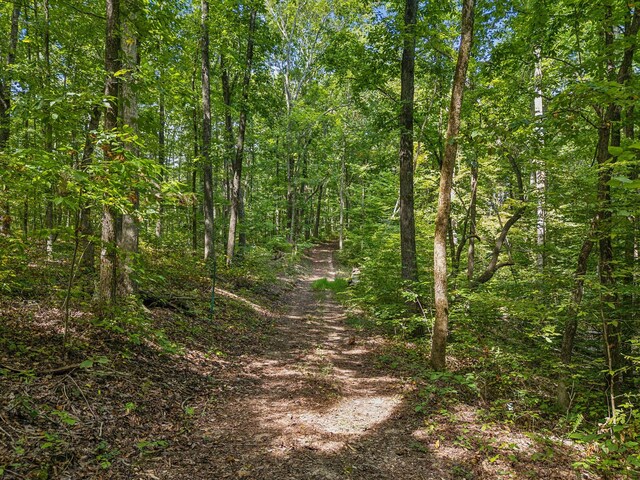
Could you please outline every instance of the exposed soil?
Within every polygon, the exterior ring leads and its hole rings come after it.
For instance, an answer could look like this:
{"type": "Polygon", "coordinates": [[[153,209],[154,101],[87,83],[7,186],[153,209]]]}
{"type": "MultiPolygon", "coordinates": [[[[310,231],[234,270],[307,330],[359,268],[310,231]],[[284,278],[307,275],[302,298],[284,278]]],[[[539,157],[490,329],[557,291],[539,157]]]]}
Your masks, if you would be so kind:
{"type": "MultiPolygon", "coordinates": [[[[475,406],[462,404],[426,414],[413,411],[417,398],[415,382],[379,362],[386,341],[378,337],[357,331],[347,326],[345,309],[326,292],[312,289],[314,280],[334,277],[333,246],[323,244],[308,252],[308,269],[280,299],[284,312],[277,313],[253,299],[220,289],[219,295],[235,305],[232,313],[243,317],[212,323],[206,320],[176,320],[169,310],[155,309],[154,316],[168,331],[188,328],[192,334],[181,354],[165,354],[149,341],[133,347],[117,336],[104,338],[88,327],[74,334],[110,356],[110,364],[59,376],[25,377],[7,374],[0,377],[0,463],[6,478],[205,479],[368,479],[591,478],[570,468],[576,454],[574,447],[483,420],[475,406]],[[116,351],[127,352],[114,359],[116,351]]],[[[45,315],[35,307],[28,322],[24,317],[24,306],[3,305],[6,321],[0,335],[5,345],[39,345],[46,349],[59,340],[59,312],[45,315]]],[[[16,363],[10,352],[0,352],[0,364],[16,363]]]]}

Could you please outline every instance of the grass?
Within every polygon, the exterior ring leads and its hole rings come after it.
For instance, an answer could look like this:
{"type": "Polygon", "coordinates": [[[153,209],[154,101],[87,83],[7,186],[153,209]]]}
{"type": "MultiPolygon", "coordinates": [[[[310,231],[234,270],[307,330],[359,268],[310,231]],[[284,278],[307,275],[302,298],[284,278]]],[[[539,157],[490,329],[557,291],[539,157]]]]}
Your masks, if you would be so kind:
{"type": "Polygon", "coordinates": [[[334,293],[338,293],[346,291],[349,285],[347,280],[343,278],[336,278],[335,280],[331,281],[326,278],[322,278],[317,280],[313,282],[312,287],[315,290],[330,290],[334,292],[334,293]]]}

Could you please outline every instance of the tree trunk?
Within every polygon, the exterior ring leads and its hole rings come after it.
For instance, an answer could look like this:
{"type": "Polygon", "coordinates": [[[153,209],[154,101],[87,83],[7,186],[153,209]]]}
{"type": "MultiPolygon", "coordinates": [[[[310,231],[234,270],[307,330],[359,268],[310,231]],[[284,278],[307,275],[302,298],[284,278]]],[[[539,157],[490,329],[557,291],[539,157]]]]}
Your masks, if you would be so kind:
{"type": "MultiPolygon", "coordinates": [[[[231,206],[227,246],[227,266],[232,264],[235,252],[235,238],[238,225],[242,231],[242,225],[239,226],[239,218],[244,208],[242,194],[241,181],[244,153],[247,118],[249,89],[252,72],[252,67],[254,40],[253,37],[255,29],[256,17],[256,10],[252,9],[250,13],[249,30],[245,63],[245,69],[242,87],[242,94],[240,106],[240,111],[238,127],[238,135],[236,144],[235,155],[232,165],[232,179],[231,206]]],[[[240,249],[244,248],[243,244],[240,249]]]]}
{"type": "MultiPolygon", "coordinates": [[[[128,10],[125,16],[126,20],[123,24],[121,48],[124,66],[127,71],[121,88],[122,108],[122,121],[136,134],[138,130],[138,110],[137,97],[135,89],[135,73],[139,64],[137,32],[135,30],[135,21],[137,14],[135,1],[130,0],[127,4],[128,10]]],[[[138,248],[139,229],[136,212],[139,206],[139,194],[137,190],[133,190],[129,194],[131,212],[122,214],[121,228],[119,232],[118,246],[121,254],[119,258],[120,264],[118,268],[119,277],[117,283],[119,297],[124,297],[135,292],[135,285],[131,277],[133,269],[132,264],[138,248]]],[[[132,143],[128,143],[124,146],[128,152],[136,157],[139,153],[138,148],[132,143]]]]}
{"type": "Polygon", "coordinates": [[[558,381],[557,402],[560,407],[566,409],[570,407],[571,398],[567,389],[568,370],[571,363],[572,355],[578,323],[578,311],[583,297],[584,287],[584,277],[586,273],[588,264],[588,260],[594,244],[595,219],[594,219],[587,237],[583,243],[578,259],[574,279],[574,288],[570,305],[567,314],[567,320],[565,325],[561,350],[560,359],[561,363],[558,381]]]}
{"type": "Polygon", "coordinates": [[[339,209],[339,249],[342,250],[344,245],[345,221],[346,197],[346,150],[346,145],[341,158],[341,167],[339,193],[339,198],[340,202],[339,209]]]}
{"type": "MultiPolygon", "coordinates": [[[[107,75],[105,90],[105,95],[107,102],[104,118],[104,131],[111,134],[118,127],[118,111],[119,79],[115,74],[122,68],[119,57],[121,44],[120,37],[120,0],[106,0],[106,32],[105,55],[105,68],[107,75]]],[[[103,207],[101,241],[100,272],[97,291],[98,309],[100,316],[105,314],[105,308],[114,303],[116,298],[116,214],[112,207],[105,203],[103,207]]],[[[116,154],[116,145],[108,143],[104,146],[105,160],[108,164],[115,161],[116,154]]]]}
{"type": "MultiPolygon", "coordinates": [[[[166,166],[165,128],[165,107],[164,94],[160,93],[159,110],[159,118],[158,141],[158,162],[163,172],[166,166]]],[[[160,242],[162,238],[162,218],[164,210],[161,198],[158,210],[158,218],[156,222],[155,233],[157,239],[160,242]]],[[[164,173],[162,173],[162,177],[164,177],[164,173]]]]}
{"type": "Polygon", "coordinates": [[[431,365],[436,370],[444,370],[446,366],[446,344],[448,332],[447,264],[446,243],[447,227],[450,214],[451,202],[451,193],[454,167],[457,154],[457,137],[459,132],[465,79],[470,56],[473,37],[474,14],[475,0],[463,0],[461,30],[461,38],[451,97],[445,149],[441,171],[438,206],[435,224],[434,249],[434,282],[435,304],[435,321],[433,329],[431,353],[431,365]]]}
{"type": "MultiPolygon", "coordinates": [[[[47,260],[53,260],[53,244],[55,240],[54,223],[55,223],[53,197],[56,191],[55,185],[53,181],[46,204],[45,227],[47,231],[46,248],[47,260]]],[[[44,47],[45,77],[44,81],[46,90],[50,90],[51,72],[50,47],[50,22],[49,1],[45,0],[43,4],[44,20],[44,47]]],[[[45,102],[44,136],[45,140],[44,150],[49,155],[53,155],[54,144],[53,139],[53,127],[50,109],[47,102],[45,102]]]]}
{"type": "MultiPolygon", "coordinates": [[[[605,107],[595,107],[601,116],[596,151],[596,159],[598,167],[598,180],[597,187],[598,209],[596,216],[599,252],[598,270],[601,288],[601,315],[606,365],[608,372],[607,378],[609,390],[610,407],[615,414],[615,394],[622,381],[621,368],[623,364],[620,325],[615,312],[615,307],[618,302],[615,279],[613,271],[614,259],[612,239],[613,239],[613,207],[610,183],[615,158],[609,152],[609,146],[620,146],[620,125],[621,107],[612,103],[605,107]]],[[[610,6],[605,10],[604,45],[607,53],[605,65],[609,81],[615,81],[621,85],[625,85],[631,76],[633,60],[636,46],[636,39],[640,25],[640,10],[636,8],[625,30],[624,35],[628,42],[617,72],[615,70],[615,62],[610,56],[614,40],[610,6]]]]}
{"type": "MultiPolygon", "coordinates": [[[[539,271],[543,271],[545,263],[545,255],[544,251],[546,235],[546,172],[544,162],[539,151],[536,163],[536,170],[534,173],[534,181],[537,198],[536,223],[536,244],[537,248],[536,263],[539,271]]],[[[534,110],[534,117],[537,122],[541,122],[544,114],[542,87],[542,71],[540,55],[540,50],[536,49],[536,63],[534,75],[535,87],[534,110]]],[[[544,132],[543,127],[539,124],[536,128],[539,143],[539,147],[544,145],[544,132]]]]}
{"type": "Polygon", "coordinates": [[[224,108],[224,163],[223,167],[224,173],[224,189],[226,201],[230,204],[232,195],[231,188],[232,179],[230,179],[229,172],[234,161],[235,157],[233,124],[231,107],[232,101],[232,87],[226,62],[226,58],[223,52],[220,56],[220,63],[222,92],[224,108]]]}
{"type": "MultiPolygon", "coordinates": [[[[95,246],[93,238],[94,233],[93,224],[91,218],[91,207],[86,204],[81,207],[79,225],[81,257],[79,263],[80,272],[85,275],[89,275],[94,273],[95,265],[95,246]]],[[[93,160],[93,156],[95,147],[96,134],[102,113],[100,107],[95,106],[91,112],[87,130],[83,152],[80,164],[80,169],[85,172],[93,160]]]]}
{"type": "MultiPolygon", "coordinates": [[[[6,153],[9,144],[11,129],[11,119],[10,115],[11,103],[11,79],[9,74],[8,76],[0,78],[0,152],[6,153]]],[[[15,61],[15,54],[17,46],[19,21],[21,4],[20,0],[15,0],[13,6],[12,12],[9,45],[6,61],[6,66],[10,67],[15,61]]],[[[0,215],[0,234],[9,235],[11,231],[11,210],[6,183],[2,183],[2,188],[5,199],[2,206],[3,211],[0,215]]],[[[0,168],[4,169],[6,167],[0,163],[0,168]]],[[[9,71],[8,67],[5,71],[9,71]]]]}
{"type": "Polygon", "coordinates": [[[415,42],[415,29],[417,18],[417,0],[406,0],[404,16],[404,35],[401,71],[401,86],[400,145],[400,225],[402,276],[403,280],[418,281],[416,248],[414,208],[413,161],[413,115],[414,93],[415,42]]]}
{"type": "Polygon", "coordinates": [[[211,148],[211,114],[210,91],[209,33],[209,5],[208,0],[202,0],[201,5],[201,75],[202,97],[202,157],[203,161],[204,209],[205,236],[204,241],[204,260],[215,260],[214,245],[214,213],[213,170],[210,154],[211,148]]]}
{"type": "Polygon", "coordinates": [[[319,188],[315,219],[313,235],[315,239],[319,239],[319,233],[321,214],[322,199],[323,189],[324,184],[320,184],[319,188]]]}
{"type": "Polygon", "coordinates": [[[469,225],[468,238],[469,243],[467,255],[467,279],[470,283],[474,277],[475,255],[476,229],[477,205],[478,164],[475,160],[471,167],[471,196],[469,208],[469,225]]]}

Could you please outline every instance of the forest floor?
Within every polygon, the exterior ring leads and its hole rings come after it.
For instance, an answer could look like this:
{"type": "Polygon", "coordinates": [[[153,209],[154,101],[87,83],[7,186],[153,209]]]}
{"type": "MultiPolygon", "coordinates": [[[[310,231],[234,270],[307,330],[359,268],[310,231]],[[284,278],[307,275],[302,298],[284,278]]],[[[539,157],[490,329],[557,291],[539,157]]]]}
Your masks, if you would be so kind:
{"type": "Polygon", "coordinates": [[[47,370],[59,365],[52,353],[60,350],[61,311],[24,300],[6,300],[0,305],[3,317],[0,327],[0,478],[67,479],[305,479],[378,479],[593,478],[571,468],[580,453],[566,442],[486,419],[478,405],[461,402],[444,407],[435,394],[420,399],[420,384],[400,369],[392,369],[380,359],[389,354],[388,340],[350,325],[347,313],[328,291],[314,289],[314,281],[335,279],[334,245],[320,245],[308,251],[304,266],[296,280],[252,296],[244,290],[219,289],[220,316],[214,321],[194,315],[182,316],[168,308],[152,308],[155,326],[165,332],[154,340],[133,341],[121,332],[97,328],[78,310],[73,317],[74,348],[66,354],[66,363],[85,360],[90,351],[93,364],[58,374],[47,374],[47,370]],[[430,404],[417,413],[415,407],[420,400],[430,404]],[[1,368],[8,365],[24,372],[17,374],[1,368]]]}

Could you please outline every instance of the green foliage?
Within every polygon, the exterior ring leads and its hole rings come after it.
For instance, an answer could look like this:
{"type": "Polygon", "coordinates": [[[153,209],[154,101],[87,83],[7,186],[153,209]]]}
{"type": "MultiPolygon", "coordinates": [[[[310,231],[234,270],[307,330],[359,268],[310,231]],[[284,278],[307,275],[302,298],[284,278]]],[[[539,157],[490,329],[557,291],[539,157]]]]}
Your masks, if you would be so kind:
{"type": "Polygon", "coordinates": [[[312,287],[314,290],[318,290],[320,291],[325,290],[329,290],[335,293],[341,293],[346,291],[349,285],[347,279],[341,278],[337,278],[334,280],[328,280],[327,278],[323,278],[317,280],[313,282],[312,287]]]}

